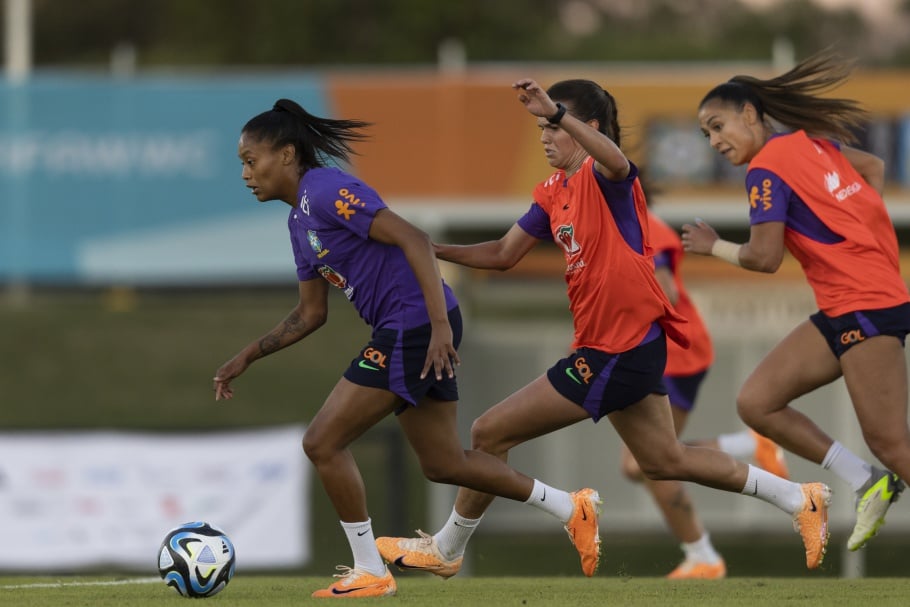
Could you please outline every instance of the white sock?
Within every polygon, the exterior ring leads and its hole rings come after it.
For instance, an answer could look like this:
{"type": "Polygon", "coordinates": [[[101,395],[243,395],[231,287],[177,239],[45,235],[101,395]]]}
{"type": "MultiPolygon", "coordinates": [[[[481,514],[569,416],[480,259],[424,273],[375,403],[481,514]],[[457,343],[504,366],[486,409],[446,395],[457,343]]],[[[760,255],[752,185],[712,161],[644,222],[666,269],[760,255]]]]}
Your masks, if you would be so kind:
{"type": "Polygon", "coordinates": [[[564,523],[568,522],[574,510],[574,503],[570,494],[564,491],[549,486],[535,479],[533,488],[531,494],[525,503],[540,509],[554,516],[564,523]]]}
{"type": "Polygon", "coordinates": [[[831,471],[851,486],[854,492],[859,491],[871,477],[873,468],[837,441],[834,441],[822,462],[822,467],[831,471]]]}
{"type": "Polygon", "coordinates": [[[470,538],[483,517],[475,519],[469,519],[461,516],[453,509],[449,518],[443,527],[434,536],[439,550],[443,557],[450,560],[463,556],[470,538]]]}
{"type": "Polygon", "coordinates": [[[753,465],[749,465],[749,470],[746,483],[741,493],[745,495],[753,496],[774,505],[792,515],[802,508],[804,498],[800,484],[783,479],[753,465]]]}
{"type": "Polygon", "coordinates": [[[385,575],[386,567],[376,546],[370,518],[366,521],[348,523],[341,520],[341,525],[344,530],[353,553],[354,561],[354,568],[366,571],[377,576],[385,575]]]}
{"type": "Polygon", "coordinates": [[[709,534],[706,532],[699,539],[691,543],[682,543],[681,546],[687,558],[694,561],[709,564],[718,564],[722,559],[711,543],[709,534]]]}
{"type": "Polygon", "coordinates": [[[756,441],[754,435],[749,430],[745,430],[734,433],[722,434],[717,437],[719,451],[720,450],[738,459],[743,459],[751,457],[754,453],[756,446],[756,441]]]}

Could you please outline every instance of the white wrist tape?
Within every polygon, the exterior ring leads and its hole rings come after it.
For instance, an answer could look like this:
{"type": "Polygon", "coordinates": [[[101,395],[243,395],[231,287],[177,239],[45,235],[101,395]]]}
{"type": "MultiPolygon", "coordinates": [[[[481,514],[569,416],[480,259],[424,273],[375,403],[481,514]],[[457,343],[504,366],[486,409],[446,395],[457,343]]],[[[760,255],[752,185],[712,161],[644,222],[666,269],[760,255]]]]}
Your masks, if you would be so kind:
{"type": "Polygon", "coordinates": [[[739,255],[742,245],[721,239],[717,239],[712,246],[711,253],[714,256],[727,261],[737,266],[741,266],[739,255]]]}

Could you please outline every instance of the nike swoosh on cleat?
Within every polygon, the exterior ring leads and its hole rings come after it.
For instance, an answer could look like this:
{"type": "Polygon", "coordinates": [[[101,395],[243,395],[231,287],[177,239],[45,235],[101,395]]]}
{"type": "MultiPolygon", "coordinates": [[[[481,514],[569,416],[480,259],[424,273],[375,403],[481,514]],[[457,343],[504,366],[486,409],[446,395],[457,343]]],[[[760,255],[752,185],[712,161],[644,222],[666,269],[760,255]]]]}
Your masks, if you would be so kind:
{"type": "Polygon", "coordinates": [[[367,361],[361,360],[358,366],[362,368],[377,371],[379,370],[379,368],[371,365],[366,362],[367,361]]]}
{"type": "Polygon", "coordinates": [[[368,588],[368,586],[353,588],[345,590],[340,590],[336,588],[332,588],[332,593],[337,595],[341,595],[361,590],[368,588]]]}
{"type": "Polygon", "coordinates": [[[583,505],[582,508],[582,520],[584,521],[588,520],[587,519],[586,511],[583,505]]]}
{"type": "Polygon", "coordinates": [[[890,501],[896,492],[892,488],[891,482],[891,477],[886,477],[885,487],[882,489],[881,495],[883,501],[890,501]]]}
{"type": "Polygon", "coordinates": [[[420,569],[427,570],[432,569],[432,567],[422,566],[413,566],[408,564],[404,562],[404,556],[399,556],[401,557],[396,558],[393,564],[401,569],[420,569]]]}
{"type": "Polygon", "coordinates": [[[817,507],[814,501],[810,495],[810,500],[811,510],[812,512],[816,512],[817,511],[817,507]]]}

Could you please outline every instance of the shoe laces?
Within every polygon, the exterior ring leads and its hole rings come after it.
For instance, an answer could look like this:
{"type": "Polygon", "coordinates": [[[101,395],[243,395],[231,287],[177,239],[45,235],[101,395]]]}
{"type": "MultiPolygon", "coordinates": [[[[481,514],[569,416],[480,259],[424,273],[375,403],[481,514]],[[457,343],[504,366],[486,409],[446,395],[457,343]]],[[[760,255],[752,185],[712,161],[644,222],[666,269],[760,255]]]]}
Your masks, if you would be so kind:
{"type": "Polygon", "coordinates": [[[407,538],[398,543],[400,548],[406,550],[411,550],[424,551],[428,548],[432,548],[435,540],[435,538],[419,529],[415,530],[419,537],[415,538],[407,538]]]}
{"type": "Polygon", "coordinates": [[[355,579],[360,573],[355,568],[349,567],[345,565],[337,565],[335,569],[341,572],[339,573],[333,574],[333,577],[342,579],[347,578],[355,579]]]}
{"type": "MultiPolygon", "coordinates": [[[[340,572],[340,573],[333,574],[333,577],[341,579],[341,583],[346,586],[351,584],[363,575],[373,575],[354,567],[349,567],[345,565],[338,565],[334,568],[340,572]]],[[[382,576],[373,576],[377,578],[382,576]]]]}
{"type": "Polygon", "coordinates": [[[418,542],[422,545],[427,546],[431,545],[434,541],[434,537],[426,533],[419,529],[415,530],[419,536],[418,542]]]}

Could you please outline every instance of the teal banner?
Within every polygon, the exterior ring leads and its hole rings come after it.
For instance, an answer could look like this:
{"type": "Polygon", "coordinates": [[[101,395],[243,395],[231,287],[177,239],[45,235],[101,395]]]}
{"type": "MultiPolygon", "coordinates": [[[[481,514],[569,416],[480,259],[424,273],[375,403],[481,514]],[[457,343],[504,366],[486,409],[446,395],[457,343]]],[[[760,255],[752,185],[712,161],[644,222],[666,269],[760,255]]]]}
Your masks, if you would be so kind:
{"type": "Polygon", "coordinates": [[[236,152],[240,129],[249,118],[271,107],[277,98],[291,97],[315,114],[330,115],[324,83],[313,77],[262,78],[246,77],[149,78],[122,80],[101,78],[39,76],[22,85],[0,83],[0,281],[82,284],[123,284],[245,281],[295,277],[285,225],[287,207],[278,201],[261,206],[244,186],[236,152]]]}

